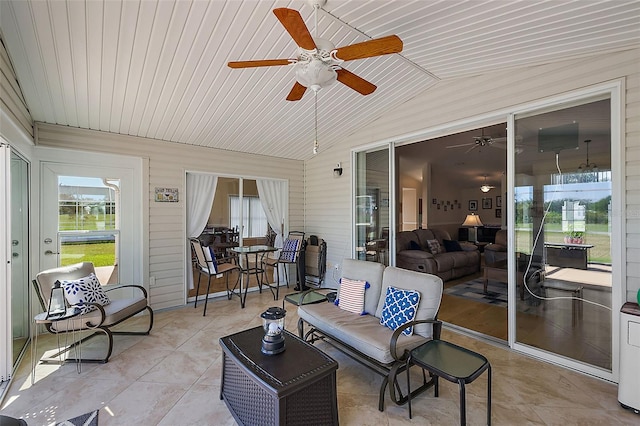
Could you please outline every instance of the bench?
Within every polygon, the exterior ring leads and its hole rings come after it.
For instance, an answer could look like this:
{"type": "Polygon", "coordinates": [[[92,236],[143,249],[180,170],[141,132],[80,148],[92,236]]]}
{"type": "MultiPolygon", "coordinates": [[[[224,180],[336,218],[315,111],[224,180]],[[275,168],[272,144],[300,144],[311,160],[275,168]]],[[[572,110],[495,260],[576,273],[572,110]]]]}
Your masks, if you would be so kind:
{"type": "MultiPolygon", "coordinates": [[[[405,370],[409,351],[432,339],[439,339],[442,325],[437,319],[443,288],[442,279],[434,275],[412,271],[361,260],[345,259],[342,265],[342,278],[366,281],[369,286],[364,293],[364,314],[353,313],[331,303],[301,304],[298,308],[298,332],[300,337],[312,344],[317,341],[323,341],[328,343],[383,377],[379,392],[379,410],[383,412],[385,391],[388,385],[390,398],[394,403],[401,405],[407,402],[408,398],[402,391],[397,381],[397,374],[405,370]],[[414,320],[405,324],[394,331],[380,322],[387,292],[389,285],[398,289],[415,290],[421,295],[414,320]],[[414,327],[414,333],[408,336],[401,333],[409,327],[414,327]],[[305,324],[309,327],[305,333],[305,324]]],[[[410,393],[413,397],[435,385],[436,379],[430,376],[428,381],[425,374],[422,385],[410,393]]],[[[339,289],[337,302],[340,303],[341,294],[339,289]]]]}

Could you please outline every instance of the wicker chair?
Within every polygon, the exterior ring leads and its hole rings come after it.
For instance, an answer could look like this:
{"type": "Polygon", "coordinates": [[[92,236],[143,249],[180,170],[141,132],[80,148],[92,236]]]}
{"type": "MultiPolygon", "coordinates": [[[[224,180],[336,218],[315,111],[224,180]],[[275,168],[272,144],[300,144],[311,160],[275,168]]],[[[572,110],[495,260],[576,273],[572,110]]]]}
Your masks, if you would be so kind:
{"type": "MultiPolygon", "coordinates": [[[[72,343],[71,348],[90,338],[102,333],[108,338],[108,347],[104,358],[94,359],[81,359],[82,362],[97,362],[106,363],[111,355],[113,347],[113,335],[148,335],[153,325],[153,311],[148,304],[146,288],[136,285],[120,285],[105,290],[106,293],[124,289],[135,289],[136,295],[129,298],[112,298],[109,304],[103,306],[97,303],[85,303],[96,308],[96,309],[67,321],[55,322],[45,325],[47,331],[53,334],[61,334],[87,330],[91,330],[95,332],[79,341],[72,343]],[[139,313],[148,310],[149,322],[148,330],[140,331],[113,331],[112,328],[139,313]]],[[[84,262],[73,265],[46,270],[39,273],[33,283],[43,310],[46,311],[48,306],[52,288],[57,281],[70,280],[77,280],[88,277],[91,273],[95,274],[94,264],[90,262],[84,262]]]]}

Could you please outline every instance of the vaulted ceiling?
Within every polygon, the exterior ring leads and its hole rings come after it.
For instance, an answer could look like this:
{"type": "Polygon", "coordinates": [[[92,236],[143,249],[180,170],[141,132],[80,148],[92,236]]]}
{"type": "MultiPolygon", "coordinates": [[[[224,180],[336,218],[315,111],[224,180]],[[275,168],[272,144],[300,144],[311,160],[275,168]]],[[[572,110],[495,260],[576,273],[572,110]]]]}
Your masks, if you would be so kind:
{"type": "MultiPolygon", "coordinates": [[[[297,103],[284,100],[295,82],[291,66],[241,69],[228,69],[227,61],[295,57],[297,46],[273,14],[273,8],[286,7],[299,10],[311,32],[315,35],[313,7],[306,1],[213,0],[209,1],[169,0],[51,0],[47,1],[1,0],[0,5],[0,29],[33,119],[44,122],[237,151],[296,159],[311,158],[314,135],[314,97],[309,92],[297,103]]],[[[396,33],[405,42],[402,53],[348,62],[345,67],[379,87],[372,95],[364,96],[339,83],[318,92],[318,138],[321,151],[331,146],[441,81],[516,67],[546,63],[637,46],[640,40],[640,4],[637,0],[579,1],[469,1],[455,0],[433,1],[363,1],[329,0],[318,15],[318,35],[342,46],[396,33]]]]}

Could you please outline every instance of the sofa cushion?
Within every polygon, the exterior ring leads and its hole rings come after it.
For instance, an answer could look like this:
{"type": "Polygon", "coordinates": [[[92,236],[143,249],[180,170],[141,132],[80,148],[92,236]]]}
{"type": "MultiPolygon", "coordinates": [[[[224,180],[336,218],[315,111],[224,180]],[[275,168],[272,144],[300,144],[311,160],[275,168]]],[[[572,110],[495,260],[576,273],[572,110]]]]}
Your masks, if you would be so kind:
{"type": "MultiPolygon", "coordinates": [[[[396,267],[390,266],[385,269],[382,286],[382,294],[386,294],[387,287],[391,286],[402,289],[418,291],[421,295],[420,300],[416,314],[415,320],[434,319],[437,314],[441,302],[443,287],[443,283],[442,279],[435,275],[402,269],[396,267]]],[[[432,324],[419,324],[414,327],[414,335],[417,334],[427,338],[432,338],[432,324]]],[[[378,306],[376,310],[376,317],[380,318],[384,303],[384,298],[380,298],[378,306]]]]}
{"type": "MultiPolygon", "coordinates": [[[[420,299],[420,293],[413,290],[409,290],[397,289],[392,286],[388,286],[386,292],[385,299],[381,315],[380,323],[395,331],[395,330],[411,321],[415,318],[416,312],[420,299]]],[[[408,336],[413,334],[413,327],[409,327],[401,333],[408,336]]]]}
{"type": "MultiPolygon", "coordinates": [[[[389,364],[395,361],[390,351],[390,342],[394,331],[380,324],[379,318],[369,315],[359,315],[340,309],[331,303],[319,303],[298,306],[298,313],[299,317],[319,330],[350,346],[365,355],[383,364],[389,364]]],[[[415,332],[410,336],[401,335],[397,341],[397,354],[402,355],[405,350],[410,350],[429,340],[415,332]]]]}
{"type": "Polygon", "coordinates": [[[364,299],[365,291],[368,285],[366,281],[349,279],[350,278],[342,278],[340,284],[340,296],[335,302],[336,305],[345,310],[362,315],[364,312],[364,299]]]}
{"type": "MultiPolygon", "coordinates": [[[[114,299],[107,305],[103,307],[105,311],[105,320],[102,326],[110,326],[119,322],[145,309],[147,305],[147,299],[141,295],[137,297],[128,299],[114,299]]],[[[90,324],[94,326],[100,325],[101,313],[97,309],[86,314],[81,315],[70,320],[57,322],[52,325],[52,329],[60,331],[71,330],[79,330],[86,328],[86,324],[90,324]]]]}
{"type": "Polygon", "coordinates": [[[418,242],[413,240],[411,240],[410,243],[409,250],[422,250],[422,248],[418,242]]]}
{"type": "MultiPolygon", "coordinates": [[[[342,263],[342,277],[347,278],[366,281],[371,286],[365,291],[364,302],[364,311],[371,313],[376,311],[381,292],[383,272],[385,267],[382,263],[370,262],[362,260],[350,259],[344,259],[342,263]]],[[[338,298],[341,296],[338,293],[338,298]]]]}

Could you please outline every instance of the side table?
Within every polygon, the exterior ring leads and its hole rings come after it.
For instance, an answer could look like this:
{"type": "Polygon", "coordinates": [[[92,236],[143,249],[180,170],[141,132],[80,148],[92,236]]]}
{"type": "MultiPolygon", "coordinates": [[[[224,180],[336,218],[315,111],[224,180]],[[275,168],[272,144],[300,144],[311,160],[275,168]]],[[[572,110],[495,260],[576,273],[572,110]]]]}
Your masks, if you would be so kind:
{"type": "MultiPolygon", "coordinates": [[[[35,380],[35,372],[37,364],[36,357],[37,353],[38,335],[37,325],[44,324],[50,324],[63,321],[68,321],[81,314],[81,309],[76,306],[71,306],[62,314],[55,316],[56,317],[48,316],[47,312],[40,313],[34,317],[35,326],[31,328],[33,332],[31,350],[32,374],[31,381],[33,386],[35,380]]],[[[72,335],[74,342],[74,348],[76,351],[76,361],[78,374],[81,372],[81,366],[80,362],[81,354],[81,343],[75,344],[75,330],[72,328],[72,335]]],[[[56,334],[58,347],[58,355],[61,356],[60,345],[59,334],[56,334]]],[[[62,360],[60,356],[60,361],[62,364],[62,360]]]]}
{"type": "Polygon", "coordinates": [[[485,357],[477,353],[449,342],[438,340],[432,340],[416,348],[411,351],[407,361],[407,375],[408,397],[409,417],[412,417],[411,405],[410,378],[409,369],[411,365],[416,365],[436,376],[434,392],[437,398],[439,389],[438,376],[454,383],[458,383],[460,391],[460,425],[466,425],[466,408],[465,385],[472,382],[486,370],[488,371],[487,397],[487,425],[491,425],[491,365],[485,357]]]}
{"type": "Polygon", "coordinates": [[[259,326],[220,338],[220,344],[223,350],[222,379],[220,389],[220,397],[226,404],[234,418],[241,425],[267,424],[272,425],[296,425],[305,426],[311,424],[338,425],[336,378],[337,362],[323,352],[285,330],[285,351],[279,354],[270,356],[261,353],[261,340],[264,334],[263,328],[259,326]]]}

